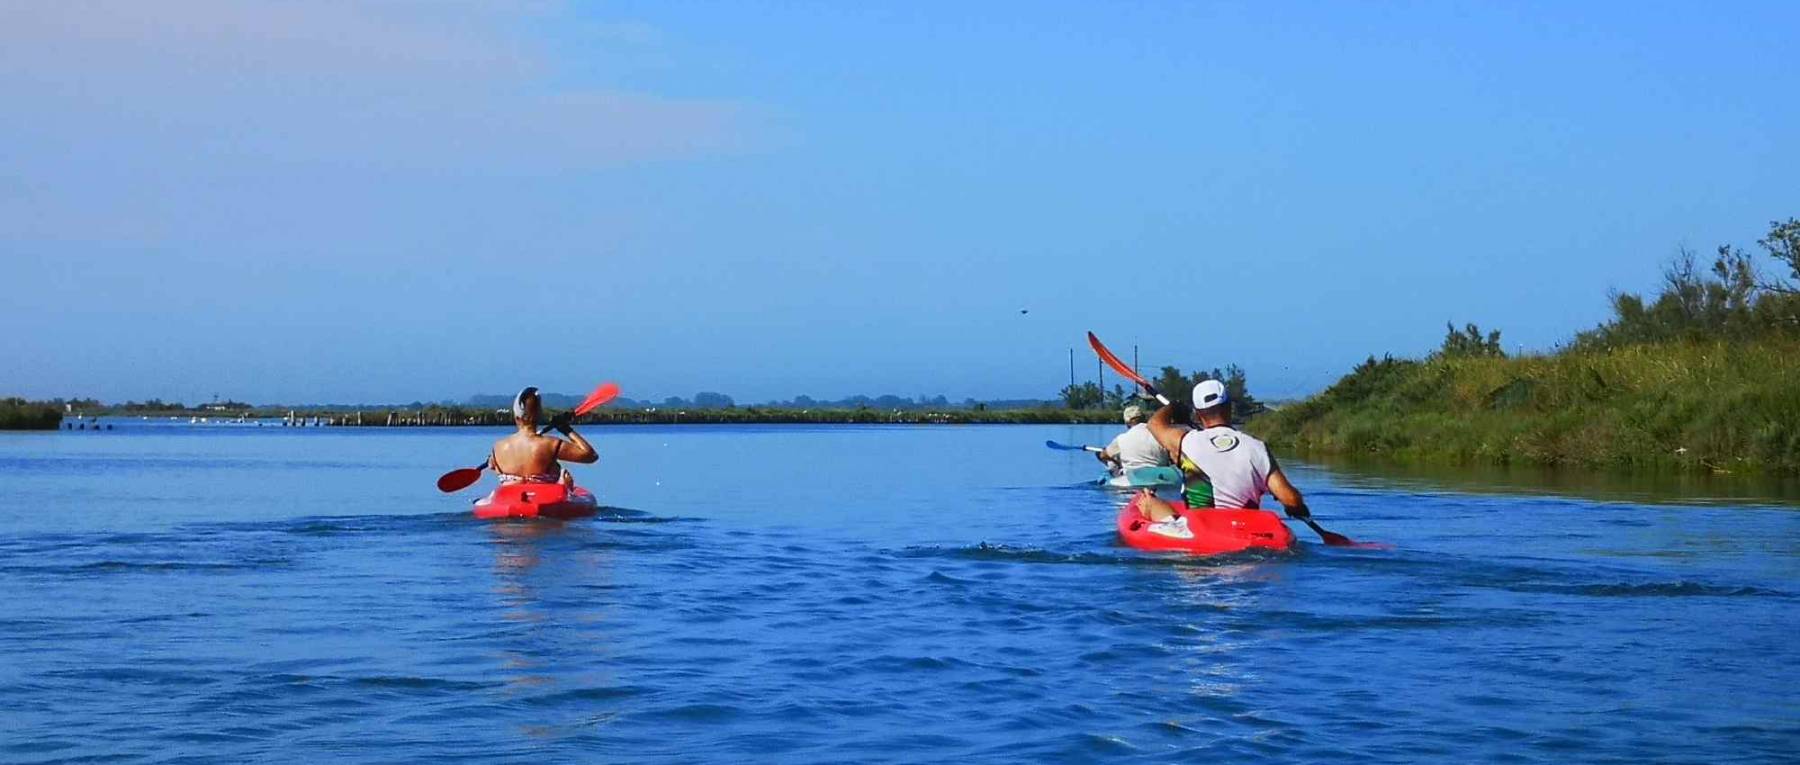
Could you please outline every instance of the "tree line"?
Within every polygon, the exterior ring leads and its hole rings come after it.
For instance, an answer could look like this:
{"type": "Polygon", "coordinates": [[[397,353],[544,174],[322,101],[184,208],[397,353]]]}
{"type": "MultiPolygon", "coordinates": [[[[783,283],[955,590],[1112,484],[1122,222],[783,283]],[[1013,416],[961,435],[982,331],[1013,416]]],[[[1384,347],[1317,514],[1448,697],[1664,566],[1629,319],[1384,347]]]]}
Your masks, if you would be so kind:
{"type": "MultiPolygon", "coordinates": [[[[1233,418],[1242,420],[1262,412],[1267,408],[1248,391],[1246,372],[1240,367],[1232,364],[1225,367],[1185,373],[1177,366],[1163,366],[1151,382],[1169,400],[1191,407],[1192,387],[1205,380],[1218,380],[1224,383],[1231,401],[1233,418]]],[[[1060,393],[1063,405],[1070,410],[1106,409],[1121,410],[1129,404],[1138,401],[1153,409],[1160,404],[1144,397],[1136,388],[1128,389],[1118,383],[1105,391],[1096,383],[1091,381],[1064,387],[1060,393]]]]}
{"type": "Polygon", "coordinates": [[[1664,269],[1662,290],[1651,299],[1630,292],[1611,295],[1613,318],[1594,329],[1579,334],[1571,346],[1575,351],[1596,350],[1667,341],[1716,340],[1738,341],[1772,337],[1800,337],[1800,228],[1800,219],[1790,218],[1785,221],[1772,221],[1768,232],[1757,243],[1766,259],[1773,261],[1776,275],[1765,274],[1752,254],[1730,245],[1717,246],[1710,266],[1702,267],[1695,253],[1684,247],[1664,269]]]}

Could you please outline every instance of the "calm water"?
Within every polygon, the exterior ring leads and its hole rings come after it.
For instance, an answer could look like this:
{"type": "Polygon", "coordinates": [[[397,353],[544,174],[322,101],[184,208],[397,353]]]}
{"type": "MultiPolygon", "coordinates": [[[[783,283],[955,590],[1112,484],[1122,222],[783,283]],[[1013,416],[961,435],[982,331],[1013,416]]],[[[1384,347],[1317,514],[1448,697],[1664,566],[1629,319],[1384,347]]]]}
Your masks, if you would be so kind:
{"type": "Polygon", "coordinates": [[[475,491],[444,497],[431,487],[439,472],[479,461],[497,430],[310,430],[144,427],[107,432],[0,435],[0,732],[0,761],[756,761],[1795,762],[1800,751],[1800,512],[1772,497],[1710,502],[1665,493],[1629,501],[1449,491],[1419,477],[1289,466],[1327,528],[1396,548],[1354,552],[1308,544],[1298,555],[1205,561],[1140,554],[1115,544],[1110,495],[1076,484],[1097,472],[1091,457],[1044,450],[1042,441],[1097,442],[1112,429],[1087,427],[617,428],[591,431],[604,459],[578,474],[617,510],[569,525],[477,523],[466,514],[475,491]]]}

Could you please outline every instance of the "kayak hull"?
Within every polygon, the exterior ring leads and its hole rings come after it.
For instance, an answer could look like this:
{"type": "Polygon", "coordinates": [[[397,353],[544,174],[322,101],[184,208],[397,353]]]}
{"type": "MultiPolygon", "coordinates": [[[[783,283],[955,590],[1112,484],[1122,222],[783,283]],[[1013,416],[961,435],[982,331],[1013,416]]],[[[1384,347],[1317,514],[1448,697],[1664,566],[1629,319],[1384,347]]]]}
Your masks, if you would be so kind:
{"type": "Polygon", "coordinates": [[[1153,489],[1178,489],[1181,485],[1181,475],[1175,468],[1165,466],[1136,468],[1117,475],[1108,474],[1097,480],[1097,484],[1110,489],[1128,491],[1146,488],[1153,489]]]}
{"type": "Polygon", "coordinates": [[[540,518],[567,519],[588,517],[597,513],[598,503],[594,495],[586,489],[577,487],[572,488],[557,484],[531,483],[518,483],[502,486],[475,503],[473,513],[477,519],[540,518]]]}
{"type": "Polygon", "coordinates": [[[1138,509],[1139,498],[1134,497],[1119,513],[1117,521],[1119,535],[1126,545],[1141,550],[1163,552],[1183,552],[1196,555],[1214,555],[1256,550],[1285,551],[1294,547],[1296,537],[1277,514],[1265,510],[1224,509],[1206,508],[1194,510],[1179,502],[1170,503],[1177,512],[1187,518],[1189,529],[1195,534],[1191,539],[1171,537],[1149,531],[1150,520],[1138,509]]]}

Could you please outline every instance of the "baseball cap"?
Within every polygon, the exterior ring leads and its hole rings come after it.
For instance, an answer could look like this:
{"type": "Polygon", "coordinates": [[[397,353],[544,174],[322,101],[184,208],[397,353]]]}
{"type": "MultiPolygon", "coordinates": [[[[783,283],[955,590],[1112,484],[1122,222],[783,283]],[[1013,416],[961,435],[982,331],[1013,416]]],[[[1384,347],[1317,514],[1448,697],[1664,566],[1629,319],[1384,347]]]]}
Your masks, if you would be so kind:
{"type": "Polygon", "coordinates": [[[1230,402],[1224,384],[1217,380],[1204,380],[1194,386],[1192,392],[1193,404],[1196,409],[1207,409],[1230,402]]]}

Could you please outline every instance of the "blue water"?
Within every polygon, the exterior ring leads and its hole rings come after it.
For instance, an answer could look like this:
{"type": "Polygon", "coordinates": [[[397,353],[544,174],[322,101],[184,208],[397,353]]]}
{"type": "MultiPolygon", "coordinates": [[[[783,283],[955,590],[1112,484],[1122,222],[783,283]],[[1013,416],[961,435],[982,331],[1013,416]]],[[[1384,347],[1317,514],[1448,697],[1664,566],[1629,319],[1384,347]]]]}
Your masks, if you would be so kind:
{"type": "Polygon", "coordinates": [[[1044,450],[1042,441],[1098,442],[1109,427],[647,427],[592,430],[603,461],[578,473],[614,509],[589,522],[496,525],[470,519],[465,495],[436,494],[435,476],[481,458],[497,430],[145,427],[125,420],[116,431],[0,434],[0,761],[687,762],[1241,761],[1288,762],[1795,762],[1800,752],[1800,516],[1787,501],[1662,496],[1655,504],[1434,489],[1428,484],[1289,465],[1327,529],[1395,545],[1390,551],[1323,548],[1303,526],[1298,554],[1197,560],[1138,553],[1115,544],[1112,495],[1076,484],[1096,473],[1090,456],[1044,450]]]}

